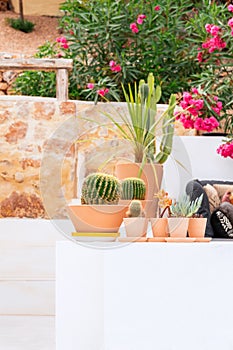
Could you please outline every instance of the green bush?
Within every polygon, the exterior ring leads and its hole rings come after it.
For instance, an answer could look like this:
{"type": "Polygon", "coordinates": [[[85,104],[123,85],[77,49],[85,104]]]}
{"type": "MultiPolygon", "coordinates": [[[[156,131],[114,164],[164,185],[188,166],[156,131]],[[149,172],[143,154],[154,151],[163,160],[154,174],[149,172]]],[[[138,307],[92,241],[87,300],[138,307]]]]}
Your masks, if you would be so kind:
{"type": "Polygon", "coordinates": [[[23,20],[19,18],[16,19],[12,18],[7,18],[7,21],[11,27],[17,30],[27,33],[29,33],[33,31],[35,24],[27,20],[23,20]]]}
{"type": "Polygon", "coordinates": [[[203,3],[205,11],[197,12],[189,21],[186,25],[186,29],[189,34],[188,38],[190,42],[190,56],[192,61],[197,60],[197,56],[199,56],[199,60],[200,72],[191,76],[191,85],[201,87],[204,92],[210,95],[217,95],[222,104],[223,108],[220,116],[218,116],[218,120],[222,122],[222,126],[226,132],[233,134],[233,99],[232,95],[233,85],[233,60],[232,56],[233,48],[233,30],[227,22],[233,17],[233,13],[227,9],[226,4],[218,4],[204,0],[203,3]],[[217,26],[219,30],[217,35],[218,39],[225,43],[223,48],[216,48],[211,52],[209,52],[209,48],[203,48],[203,44],[213,39],[214,35],[209,34],[205,27],[208,24],[217,26]]]}

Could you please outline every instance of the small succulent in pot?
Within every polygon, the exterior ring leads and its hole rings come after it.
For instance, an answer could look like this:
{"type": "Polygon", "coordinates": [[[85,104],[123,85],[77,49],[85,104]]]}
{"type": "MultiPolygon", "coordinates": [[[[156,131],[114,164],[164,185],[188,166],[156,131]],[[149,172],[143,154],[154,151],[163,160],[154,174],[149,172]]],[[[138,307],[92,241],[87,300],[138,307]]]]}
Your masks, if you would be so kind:
{"type": "Polygon", "coordinates": [[[146,186],[145,181],[139,178],[131,177],[123,180],[122,179],[121,186],[121,199],[126,200],[135,200],[133,199],[143,200],[145,199],[146,191],[146,186]]]}
{"type": "Polygon", "coordinates": [[[81,203],[84,204],[117,204],[119,200],[120,196],[120,182],[115,176],[103,173],[98,172],[96,173],[92,173],[87,176],[84,181],[82,188],[81,203]]]}
{"type": "Polygon", "coordinates": [[[178,202],[173,203],[170,207],[170,216],[175,217],[185,217],[189,218],[194,216],[197,212],[201,205],[203,198],[203,194],[195,199],[194,201],[190,201],[190,196],[185,194],[184,196],[180,198],[178,202]]]}
{"type": "Polygon", "coordinates": [[[129,208],[127,212],[126,213],[126,217],[130,218],[137,217],[145,217],[145,213],[142,207],[140,200],[132,200],[129,206],[129,208]]]}

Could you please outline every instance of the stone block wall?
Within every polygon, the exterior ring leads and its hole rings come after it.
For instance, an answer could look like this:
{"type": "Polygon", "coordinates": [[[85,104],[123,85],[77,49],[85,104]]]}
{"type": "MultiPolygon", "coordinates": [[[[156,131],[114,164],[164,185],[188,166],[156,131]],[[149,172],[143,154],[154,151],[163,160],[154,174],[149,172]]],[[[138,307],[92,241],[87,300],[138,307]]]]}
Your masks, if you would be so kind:
{"type": "MultiPolygon", "coordinates": [[[[95,106],[92,102],[76,101],[71,101],[59,103],[56,99],[18,96],[5,96],[1,95],[0,101],[0,217],[62,218],[66,216],[65,206],[71,199],[76,197],[80,191],[82,180],[88,173],[99,170],[114,173],[115,162],[119,159],[132,158],[132,152],[126,143],[118,139],[104,113],[111,113],[116,118],[127,109],[125,103],[99,103],[95,106]]],[[[158,110],[161,113],[165,106],[161,104],[158,110]]]]}
{"type": "MultiPolygon", "coordinates": [[[[16,216],[19,217],[48,217],[44,207],[41,190],[40,179],[41,164],[44,156],[43,152],[51,136],[62,123],[67,119],[74,116],[76,112],[75,102],[64,102],[59,104],[56,99],[29,98],[8,96],[0,96],[0,146],[1,150],[0,157],[0,213],[2,217],[16,216]]],[[[66,150],[67,154],[62,166],[61,173],[61,183],[65,198],[70,199],[73,197],[74,185],[74,153],[72,149],[72,144],[66,145],[66,150]]],[[[54,155],[54,164],[59,156],[59,149],[64,143],[62,136],[53,141],[54,149],[49,153],[54,155]]],[[[54,194],[53,199],[56,217],[62,217],[62,209],[59,203],[59,199],[53,188],[54,194]]],[[[51,177],[52,165],[47,174],[48,178],[51,177]]]]}

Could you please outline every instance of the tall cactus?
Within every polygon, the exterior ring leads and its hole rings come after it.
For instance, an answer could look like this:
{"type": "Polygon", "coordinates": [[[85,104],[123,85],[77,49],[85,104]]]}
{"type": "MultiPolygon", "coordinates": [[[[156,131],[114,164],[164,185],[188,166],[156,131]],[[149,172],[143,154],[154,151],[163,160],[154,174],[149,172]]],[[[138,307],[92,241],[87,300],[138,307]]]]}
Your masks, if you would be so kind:
{"type": "Polygon", "coordinates": [[[131,199],[135,199],[144,200],[145,198],[146,190],[146,186],[144,181],[143,180],[139,178],[131,177],[132,178],[127,178],[121,181],[121,199],[127,200],[131,199]]]}
{"type": "Polygon", "coordinates": [[[100,173],[92,173],[85,178],[82,188],[82,193],[81,200],[82,204],[117,204],[119,200],[120,194],[120,184],[118,179],[114,176],[108,174],[100,173]]]}

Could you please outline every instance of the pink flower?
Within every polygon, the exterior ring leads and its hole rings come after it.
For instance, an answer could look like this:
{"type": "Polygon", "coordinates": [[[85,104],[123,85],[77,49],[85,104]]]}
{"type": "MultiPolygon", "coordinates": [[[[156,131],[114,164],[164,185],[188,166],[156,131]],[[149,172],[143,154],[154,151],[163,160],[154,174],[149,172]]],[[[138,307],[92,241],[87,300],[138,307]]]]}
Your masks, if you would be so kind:
{"type": "Polygon", "coordinates": [[[67,43],[63,43],[61,46],[62,48],[67,49],[69,48],[69,45],[67,43]]]}
{"type": "Polygon", "coordinates": [[[228,25],[232,28],[233,28],[233,18],[232,18],[228,21],[228,25]]]}
{"type": "Polygon", "coordinates": [[[116,64],[117,63],[113,60],[112,59],[109,63],[110,68],[111,67],[114,67],[116,64]]]}
{"type": "Polygon", "coordinates": [[[121,70],[121,66],[118,64],[113,60],[112,59],[109,63],[109,64],[111,71],[116,72],[120,72],[121,70]]]}
{"type": "Polygon", "coordinates": [[[198,89],[194,87],[194,89],[193,87],[191,91],[193,92],[191,93],[198,94],[199,94],[198,89]]]}
{"type": "Polygon", "coordinates": [[[219,126],[219,124],[215,117],[212,117],[208,118],[204,118],[203,121],[202,130],[209,132],[213,131],[213,130],[219,126]]]}
{"type": "Polygon", "coordinates": [[[204,61],[203,60],[203,53],[199,51],[197,55],[197,60],[200,62],[204,61]]]}
{"type": "Polygon", "coordinates": [[[220,28],[218,26],[214,25],[211,27],[210,34],[214,36],[217,35],[220,30],[220,28]]]}
{"type": "Polygon", "coordinates": [[[217,150],[217,153],[224,157],[224,158],[229,157],[233,159],[233,140],[229,141],[219,146],[217,150]]]}
{"type": "Polygon", "coordinates": [[[139,14],[141,15],[138,15],[137,19],[137,23],[140,24],[142,24],[144,20],[146,17],[147,16],[143,14],[139,14]]]}
{"type": "Polygon", "coordinates": [[[233,5],[230,4],[227,8],[228,8],[228,11],[233,12],[233,5]]]}
{"type": "Polygon", "coordinates": [[[217,96],[213,96],[214,101],[218,101],[218,97],[217,96]]]}
{"type": "Polygon", "coordinates": [[[157,4],[154,8],[155,11],[159,11],[160,10],[160,6],[158,5],[157,4]]]}
{"type": "Polygon", "coordinates": [[[136,23],[135,22],[130,24],[130,29],[131,29],[133,33],[138,33],[139,31],[139,30],[136,23]]]}
{"type": "Polygon", "coordinates": [[[109,89],[107,88],[104,88],[97,90],[97,94],[103,97],[104,96],[109,92],[109,89]]]}
{"type": "Polygon", "coordinates": [[[94,83],[88,83],[87,86],[88,89],[93,89],[95,85],[94,83]]]}
{"type": "Polygon", "coordinates": [[[120,72],[121,71],[121,67],[118,63],[118,65],[115,65],[111,70],[114,72],[120,72]]]}

